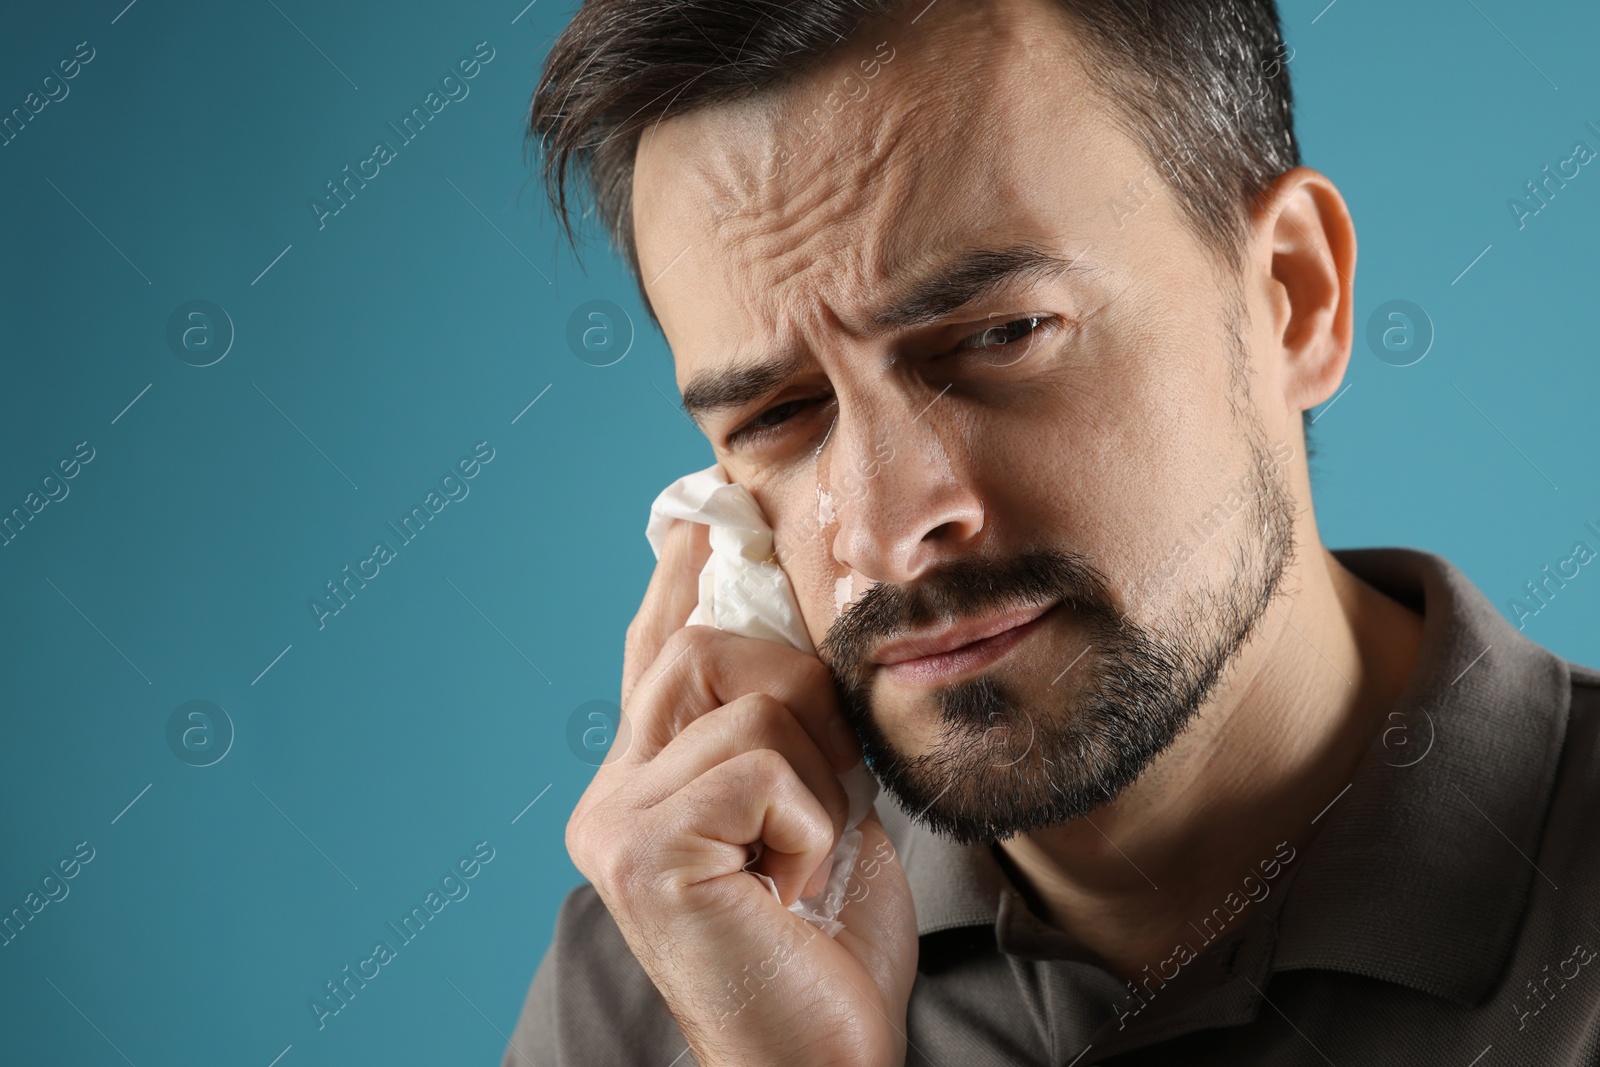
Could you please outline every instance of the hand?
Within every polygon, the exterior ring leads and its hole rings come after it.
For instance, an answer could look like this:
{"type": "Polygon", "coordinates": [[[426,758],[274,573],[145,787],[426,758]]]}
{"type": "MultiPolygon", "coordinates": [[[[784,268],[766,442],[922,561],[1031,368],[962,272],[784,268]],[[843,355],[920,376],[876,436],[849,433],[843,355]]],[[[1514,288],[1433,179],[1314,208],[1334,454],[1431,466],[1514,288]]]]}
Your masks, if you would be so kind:
{"type": "Polygon", "coordinates": [[[859,743],[838,709],[830,676],[817,658],[775,642],[741,637],[707,626],[683,626],[697,599],[697,577],[710,553],[705,526],[681,521],[672,526],[640,609],[628,631],[623,677],[623,717],[615,743],[567,823],[566,844],[574,862],[597,890],[634,954],[662,994],[702,1067],[759,1064],[902,1066],[906,1056],[905,1015],[918,957],[914,910],[907,881],[875,811],[859,824],[864,840],[838,918],[846,927],[833,938],[786,909],[796,898],[818,891],[847,816],[848,802],[836,776],[860,761],[859,743]],[[758,840],[765,848],[756,869],[774,879],[783,903],[744,868],[758,840]]]}

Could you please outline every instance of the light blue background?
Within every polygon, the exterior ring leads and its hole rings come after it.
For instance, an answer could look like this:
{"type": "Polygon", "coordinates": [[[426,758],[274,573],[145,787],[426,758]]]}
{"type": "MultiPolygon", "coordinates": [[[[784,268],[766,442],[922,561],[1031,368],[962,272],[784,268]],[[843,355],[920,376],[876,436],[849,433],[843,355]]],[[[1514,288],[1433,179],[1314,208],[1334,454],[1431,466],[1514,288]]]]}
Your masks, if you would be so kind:
{"type": "MultiPolygon", "coordinates": [[[[9,511],[84,439],[96,455],[14,543],[1,548],[0,912],[11,909],[82,839],[97,855],[0,956],[0,1060],[34,1064],[200,1064],[497,1063],[574,871],[563,848],[564,820],[592,772],[565,742],[572,709],[617,694],[623,633],[652,570],[642,524],[655,491],[712,456],[676,409],[671,360],[618,260],[596,242],[578,269],[522,156],[522,122],[542,58],[572,5],[472,2],[341,5],[116,0],[11,7],[0,43],[0,112],[17,106],[84,39],[96,56],[1,154],[0,510],[9,511]],[[496,858],[321,1032],[306,1003],[483,839],[496,858]],[[496,458],[322,631],[306,603],[483,439],[496,458]],[[496,58],[320,232],[308,203],[485,39],[496,58]],[[627,358],[601,369],[577,360],[564,339],[570,313],[591,298],[616,301],[640,328],[627,358]],[[196,297],[223,305],[238,330],[227,358],[202,369],[179,361],[165,342],[168,315],[196,297]],[[201,770],[175,759],[164,734],[174,708],[195,698],[225,707],[237,732],[227,757],[201,770]]],[[[1445,554],[1502,605],[1600,519],[1595,343],[1600,167],[1589,166],[1520,232],[1506,202],[1600,123],[1600,14],[1577,2],[1530,9],[1505,1],[1292,3],[1284,7],[1306,157],[1340,183],[1359,223],[1358,322],[1387,299],[1413,300],[1430,314],[1438,339],[1420,364],[1390,367],[1358,343],[1344,392],[1316,423],[1318,515],[1330,546],[1412,544],[1445,554]]],[[[1564,657],[1600,663],[1600,570],[1588,567],[1526,630],[1564,657]]]]}

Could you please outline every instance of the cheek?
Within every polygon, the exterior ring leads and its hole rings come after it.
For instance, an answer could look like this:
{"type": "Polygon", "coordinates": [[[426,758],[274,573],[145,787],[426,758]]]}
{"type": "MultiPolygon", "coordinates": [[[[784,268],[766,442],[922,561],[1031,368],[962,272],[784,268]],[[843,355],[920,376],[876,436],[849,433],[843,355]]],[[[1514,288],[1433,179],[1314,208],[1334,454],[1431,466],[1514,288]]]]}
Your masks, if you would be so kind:
{"type": "Polygon", "coordinates": [[[1236,484],[1244,455],[1228,404],[1227,339],[1220,327],[1197,326],[1217,318],[1217,309],[1196,298],[1192,306],[1173,308],[1172,298],[1138,287],[1108,308],[1078,350],[1071,373],[1063,376],[1033,421],[1037,444],[1017,461],[1023,481],[1039,487],[1026,490],[1060,526],[1054,543],[1086,555],[1106,577],[1114,600],[1137,621],[1150,622],[1142,607],[1163,611],[1134,593],[1145,575],[1171,557],[1192,521],[1236,484]]]}
{"type": "Polygon", "coordinates": [[[832,540],[813,536],[795,544],[785,543],[779,550],[779,557],[794,589],[796,599],[814,644],[821,642],[846,605],[851,578],[849,569],[835,560],[826,546],[832,540]]]}
{"type": "Polygon", "coordinates": [[[836,497],[818,476],[813,465],[779,478],[757,476],[743,482],[755,498],[773,531],[776,557],[791,585],[813,643],[820,641],[839,614],[835,595],[838,581],[847,577],[848,569],[833,559],[831,547],[838,529],[836,497]]]}

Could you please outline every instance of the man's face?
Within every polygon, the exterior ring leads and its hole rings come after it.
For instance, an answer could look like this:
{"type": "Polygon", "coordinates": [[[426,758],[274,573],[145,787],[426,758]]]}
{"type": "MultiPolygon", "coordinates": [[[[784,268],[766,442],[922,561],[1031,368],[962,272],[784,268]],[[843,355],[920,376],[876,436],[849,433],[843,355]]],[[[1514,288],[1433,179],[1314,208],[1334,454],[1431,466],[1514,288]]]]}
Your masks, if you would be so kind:
{"type": "Polygon", "coordinates": [[[994,840],[1067,820],[1108,801],[1146,768],[1200,707],[1270,599],[1293,552],[1294,489],[1282,464],[1297,457],[1299,413],[1285,404],[1258,291],[1224,268],[1183,221],[1175,194],[1093,86],[1096,72],[1054,0],[944,4],[879,24],[781,94],[669,116],[641,138],[634,178],[634,224],[643,278],[676,361],[677,380],[728,475],[755,495],[774,530],[777,555],[879,781],[928,826],[964,841],[994,840]]]}

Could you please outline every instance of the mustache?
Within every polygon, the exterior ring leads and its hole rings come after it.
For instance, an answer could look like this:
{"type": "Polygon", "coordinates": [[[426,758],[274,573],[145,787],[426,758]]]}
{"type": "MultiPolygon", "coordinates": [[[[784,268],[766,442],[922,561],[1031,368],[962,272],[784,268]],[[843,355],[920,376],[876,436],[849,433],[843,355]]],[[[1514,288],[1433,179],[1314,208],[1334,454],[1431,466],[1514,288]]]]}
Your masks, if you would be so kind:
{"type": "Polygon", "coordinates": [[[1096,625],[1120,631],[1124,623],[1110,596],[1108,580],[1087,558],[1074,553],[1034,550],[1004,561],[972,556],[946,564],[911,586],[876,583],[836,620],[816,649],[839,683],[847,687],[862,685],[870,663],[869,657],[878,643],[937,621],[952,621],[977,614],[1062,601],[1096,625]]]}

